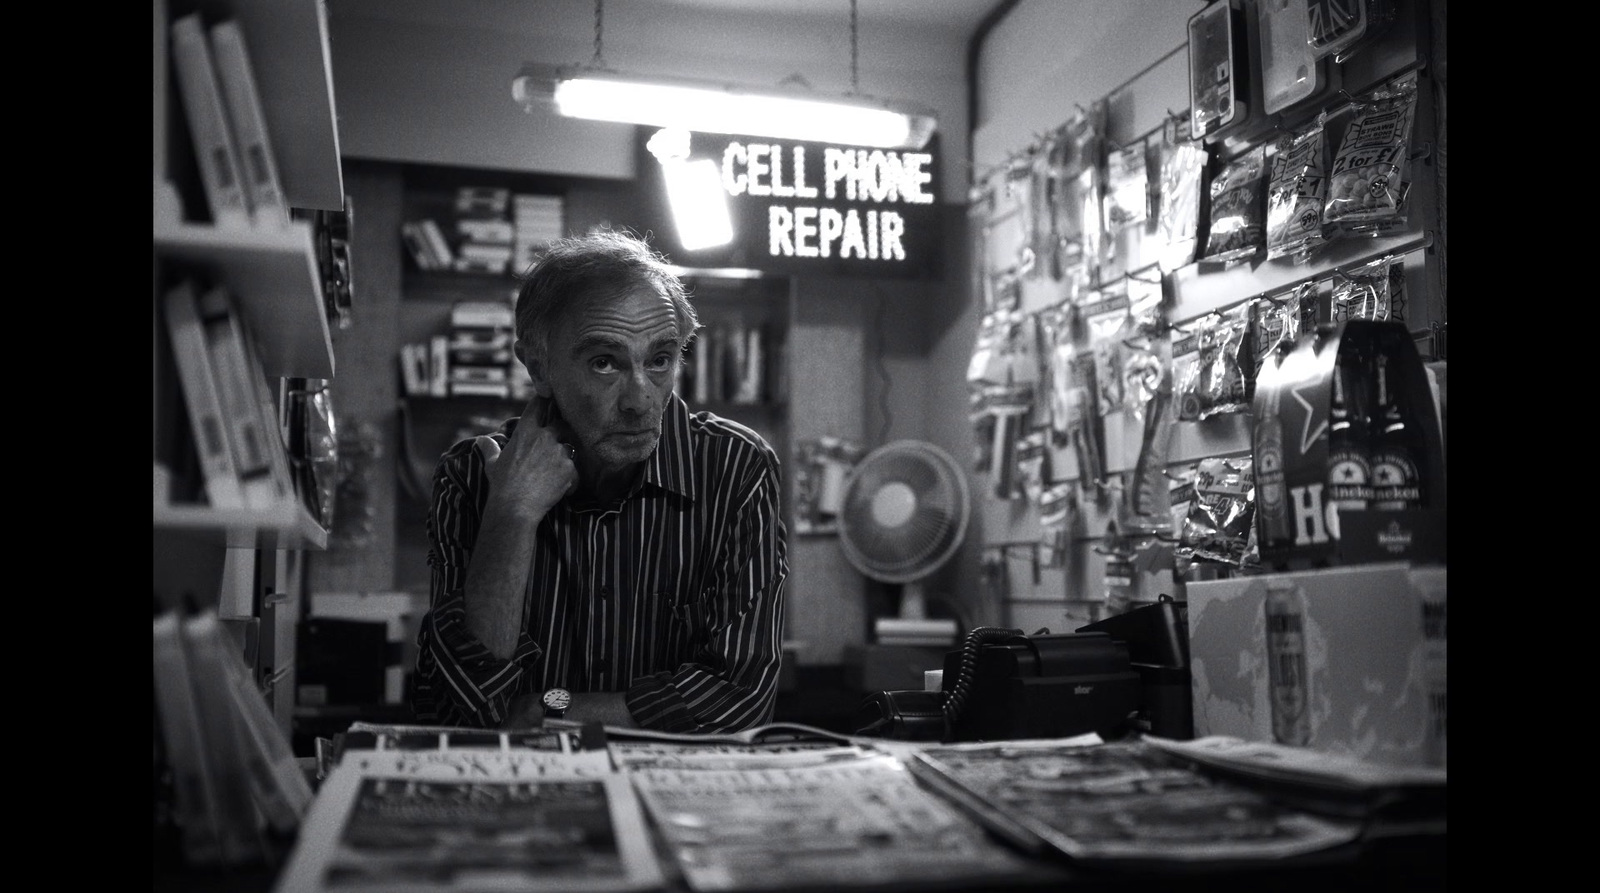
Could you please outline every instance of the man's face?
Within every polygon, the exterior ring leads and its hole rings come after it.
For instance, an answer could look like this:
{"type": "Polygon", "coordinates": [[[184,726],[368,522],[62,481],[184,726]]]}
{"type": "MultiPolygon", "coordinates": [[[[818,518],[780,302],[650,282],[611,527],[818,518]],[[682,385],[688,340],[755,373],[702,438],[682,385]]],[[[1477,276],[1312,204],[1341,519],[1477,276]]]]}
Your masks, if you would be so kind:
{"type": "Polygon", "coordinates": [[[580,472],[592,479],[627,470],[648,458],[660,437],[664,407],[674,385],[674,375],[680,351],[677,321],[671,301],[645,286],[619,299],[597,299],[575,310],[550,333],[546,382],[577,447],[580,472]]]}

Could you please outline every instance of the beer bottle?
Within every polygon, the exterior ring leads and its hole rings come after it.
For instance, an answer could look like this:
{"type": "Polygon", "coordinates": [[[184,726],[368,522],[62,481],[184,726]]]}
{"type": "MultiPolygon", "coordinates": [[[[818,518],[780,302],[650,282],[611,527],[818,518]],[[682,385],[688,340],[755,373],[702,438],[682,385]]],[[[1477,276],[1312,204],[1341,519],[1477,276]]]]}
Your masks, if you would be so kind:
{"type": "Polygon", "coordinates": [[[1299,587],[1292,579],[1267,579],[1264,606],[1270,714],[1274,740],[1284,745],[1303,746],[1309,743],[1311,735],[1303,599],[1299,587]]]}
{"type": "MultiPolygon", "coordinates": [[[[1254,449],[1259,547],[1270,548],[1289,544],[1294,538],[1290,525],[1290,510],[1285,480],[1281,421],[1279,417],[1281,390],[1276,380],[1271,380],[1260,402],[1260,411],[1254,426],[1254,449]]],[[[1288,350],[1274,350],[1264,362],[1273,364],[1274,369],[1280,364],[1288,350]]]]}
{"type": "Polygon", "coordinates": [[[1330,536],[1339,539],[1339,516],[1340,512],[1364,510],[1369,507],[1371,492],[1370,432],[1364,378],[1361,374],[1362,358],[1352,346],[1346,345],[1339,350],[1333,373],[1328,446],[1327,514],[1330,536]]]}
{"type": "Polygon", "coordinates": [[[1417,427],[1410,423],[1390,359],[1386,354],[1379,354],[1376,363],[1376,404],[1371,421],[1373,450],[1371,458],[1372,509],[1388,511],[1421,508],[1423,504],[1422,483],[1418,462],[1417,427]]]}

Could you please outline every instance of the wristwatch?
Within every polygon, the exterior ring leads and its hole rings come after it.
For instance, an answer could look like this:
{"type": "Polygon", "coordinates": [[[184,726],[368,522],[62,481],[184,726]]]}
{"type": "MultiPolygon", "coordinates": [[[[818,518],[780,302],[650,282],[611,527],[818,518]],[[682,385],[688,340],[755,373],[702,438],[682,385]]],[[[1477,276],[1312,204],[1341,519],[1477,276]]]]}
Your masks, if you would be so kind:
{"type": "Polygon", "coordinates": [[[541,700],[544,708],[544,717],[549,718],[562,718],[568,710],[571,700],[571,695],[567,690],[560,688],[552,688],[544,692],[541,700]]]}

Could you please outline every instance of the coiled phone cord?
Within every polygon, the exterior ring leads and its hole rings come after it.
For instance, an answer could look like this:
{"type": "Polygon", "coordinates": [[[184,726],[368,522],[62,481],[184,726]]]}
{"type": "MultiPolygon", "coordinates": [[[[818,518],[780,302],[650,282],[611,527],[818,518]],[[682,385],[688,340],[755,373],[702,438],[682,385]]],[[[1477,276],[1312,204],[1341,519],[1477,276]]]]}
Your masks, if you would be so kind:
{"type": "Polygon", "coordinates": [[[970,630],[964,641],[959,669],[954,686],[947,691],[942,707],[947,729],[953,729],[964,707],[972,686],[978,655],[984,645],[1021,638],[1026,639],[1021,629],[994,627],[978,627],[970,630]]]}

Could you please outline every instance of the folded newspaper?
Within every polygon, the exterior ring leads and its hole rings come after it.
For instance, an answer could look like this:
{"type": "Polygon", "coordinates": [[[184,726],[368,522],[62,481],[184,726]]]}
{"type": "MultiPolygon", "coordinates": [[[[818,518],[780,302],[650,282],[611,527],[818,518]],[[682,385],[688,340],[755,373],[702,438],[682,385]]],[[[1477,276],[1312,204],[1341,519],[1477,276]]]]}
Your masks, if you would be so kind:
{"type": "Polygon", "coordinates": [[[912,756],[909,765],[918,776],[962,805],[994,831],[1031,853],[1058,853],[1080,863],[1160,868],[1275,864],[1291,858],[1330,854],[1360,839],[1360,823],[1319,815],[1281,804],[1246,785],[1217,778],[1195,768],[1192,763],[1142,740],[1073,744],[1063,738],[956,744],[925,748],[912,756]]]}

